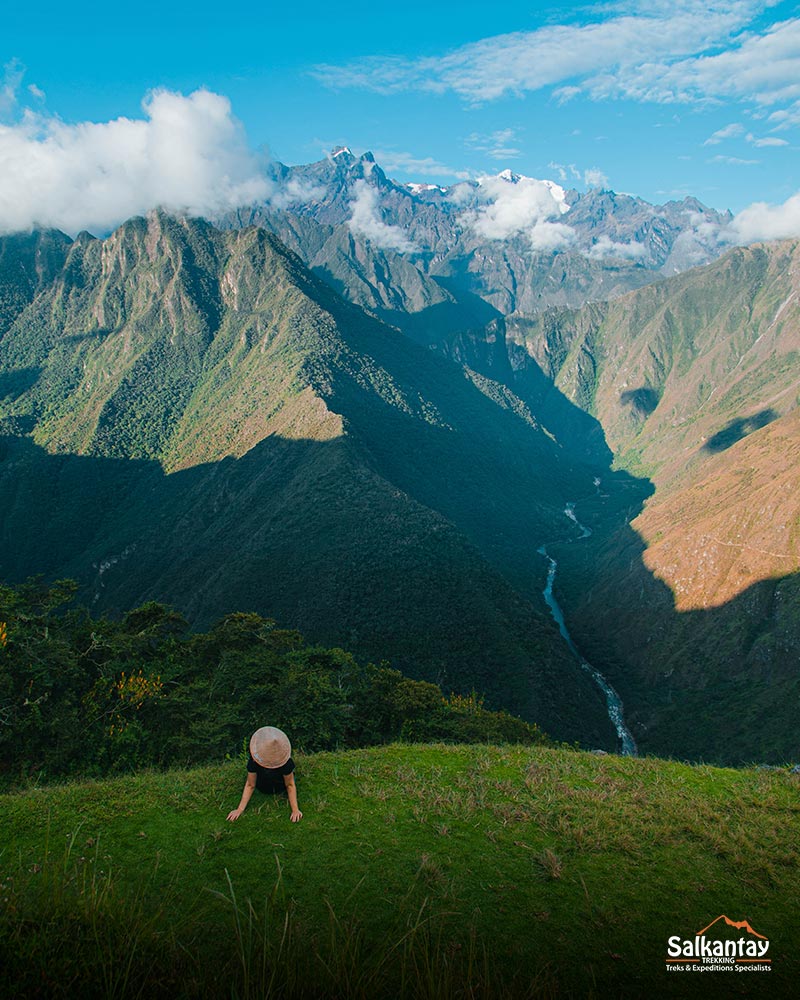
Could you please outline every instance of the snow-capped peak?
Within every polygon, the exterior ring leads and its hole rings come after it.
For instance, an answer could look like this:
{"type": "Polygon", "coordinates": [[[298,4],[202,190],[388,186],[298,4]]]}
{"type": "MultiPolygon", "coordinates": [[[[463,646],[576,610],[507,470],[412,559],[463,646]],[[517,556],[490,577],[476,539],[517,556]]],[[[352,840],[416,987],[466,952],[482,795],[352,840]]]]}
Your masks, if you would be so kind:
{"type": "Polygon", "coordinates": [[[421,183],[412,183],[414,182],[405,184],[406,188],[416,195],[423,192],[434,191],[444,192],[448,189],[440,185],[421,183]]]}
{"type": "Polygon", "coordinates": [[[352,157],[353,155],[352,151],[349,147],[345,146],[341,146],[336,148],[332,151],[331,158],[334,159],[344,154],[348,155],[352,157]]]}

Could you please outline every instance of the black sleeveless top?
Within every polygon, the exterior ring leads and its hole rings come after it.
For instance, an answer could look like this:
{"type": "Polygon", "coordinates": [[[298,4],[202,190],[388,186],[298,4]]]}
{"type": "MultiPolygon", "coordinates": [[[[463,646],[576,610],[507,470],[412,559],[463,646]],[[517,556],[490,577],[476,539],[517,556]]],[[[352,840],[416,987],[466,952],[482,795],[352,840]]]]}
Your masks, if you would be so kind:
{"type": "Polygon", "coordinates": [[[247,766],[247,772],[256,774],[256,788],[263,793],[270,794],[285,792],[284,776],[293,773],[296,767],[291,756],[281,767],[273,768],[267,768],[260,765],[249,754],[247,766]]]}

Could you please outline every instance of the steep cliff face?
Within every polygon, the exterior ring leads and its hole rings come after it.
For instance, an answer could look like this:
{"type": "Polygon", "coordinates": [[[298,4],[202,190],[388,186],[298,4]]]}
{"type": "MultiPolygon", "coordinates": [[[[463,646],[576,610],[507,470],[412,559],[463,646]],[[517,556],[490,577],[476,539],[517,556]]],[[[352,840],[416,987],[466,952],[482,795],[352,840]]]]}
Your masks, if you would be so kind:
{"type": "Polygon", "coordinates": [[[63,266],[16,315],[4,334],[0,378],[2,428],[0,572],[14,580],[32,572],[76,576],[96,609],[122,609],[146,599],[167,600],[201,624],[233,609],[255,609],[327,642],[337,642],[460,690],[476,688],[560,734],[608,744],[612,738],[599,697],[563,648],[540,597],[538,544],[552,532],[574,481],[588,477],[588,466],[541,424],[533,410],[505,386],[442,358],[341,299],[273,235],[259,228],[222,232],[201,221],[183,221],[157,214],[128,222],[105,241],[83,237],[68,246],[63,266]]]}
{"type": "Polygon", "coordinates": [[[31,233],[20,233],[0,239],[0,339],[7,327],[24,307],[29,304],[39,290],[53,280],[62,267],[71,242],[65,234],[55,231],[35,231],[31,233]]]}

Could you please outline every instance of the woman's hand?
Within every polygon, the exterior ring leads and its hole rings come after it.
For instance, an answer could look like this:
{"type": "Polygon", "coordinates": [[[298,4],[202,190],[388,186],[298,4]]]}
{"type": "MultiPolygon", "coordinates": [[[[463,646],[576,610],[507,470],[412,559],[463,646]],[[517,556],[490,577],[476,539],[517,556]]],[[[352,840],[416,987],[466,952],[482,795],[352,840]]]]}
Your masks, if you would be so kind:
{"type": "Polygon", "coordinates": [[[247,778],[245,784],[239,806],[228,814],[227,820],[232,822],[238,819],[242,814],[246,808],[249,801],[254,791],[256,784],[256,773],[248,772],[247,778]]]}
{"type": "Polygon", "coordinates": [[[302,819],[303,813],[298,809],[293,809],[291,813],[291,822],[297,822],[302,819]]]}

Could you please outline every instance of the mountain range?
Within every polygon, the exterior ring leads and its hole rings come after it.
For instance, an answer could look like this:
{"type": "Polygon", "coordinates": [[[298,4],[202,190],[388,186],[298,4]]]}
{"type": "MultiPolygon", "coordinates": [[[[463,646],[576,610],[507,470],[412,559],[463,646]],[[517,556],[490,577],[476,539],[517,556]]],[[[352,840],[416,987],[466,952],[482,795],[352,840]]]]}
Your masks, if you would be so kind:
{"type": "Polygon", "coordinates": [[[603,300],[716,258],[725,247],[716,237],[732,219],[690,198],[656,207],[636,197],[599,189],[565,190],[555,184],[504,171],[497,175],[444,188],[433,185],[404,185],[392,182],[368,152],[359,157],[343,146],[321,161],[295,168],[272,163],[272,180],[277,190],[270,202],[227,214],[214,221],[223,227],[255,224],[270,228],[316,272],[354,302],[402,324],[426,342],[517,312],[528,315],[551,306],[580,306],[588,301],[603,300]]]}
{"type": "Polygon", "coordinates": [[[150,598],[172,603],[200,627],[231,610],[257,610],[328,644],[336,643],[462,692],[476,689],[561,738],[612,749],[616,742],[600,693],[563,643],[542,597],[547,566],[539,547],[558,558],[557,595],[579,648],[621,693],[630,725],[642,750],[716,760],[783,759],[791,754],[798,697],[798,338],[798,243],[788,242],[727,250],[723,235],[730,218],[691,199],[659,206],[604,190],[581,192],[508,172],[448,187],[395,184],[373,160],[341,148],[318,164],[271,167],[272,199],[209,221],[154,214],[127,222],[105,239],[46,231],[0,238],[0,574],[13,581],[32,573],[76,577],[91,607],[114,614],[150,598]],[[570,502],[593,535],[580,541],[564,510],[570,502]]]}
{"type": "MultiPolygon", "coordinates": [[[[200,625],[235,609],[259,610],[327,642],[336,642],[459,690],[476,689],[574,739],[588,728],[601,743],[611,738],[600,697],[560,644],[537,590],[539,539],[558,530],[562,498],[575,478],[591,475],[508,388],[435,354],[341,299],[263,228],[224,233],[201,221],[176,220],[158,213],[127,223],[103,242],[85,235],[57,244],[64,260],[59,274],[37,291],[34,281],[25,286],[29,301],[5,330],[2,339],[3,452],[0,467],[3,575],[14,580],[32,572],[73,576],[84,584],[83,595],[96,610],[119,611],[148,598],[169,601],[200,625]]],[[[56,237],[32,235],[19,257],[23,271],[56,237]]]]}

